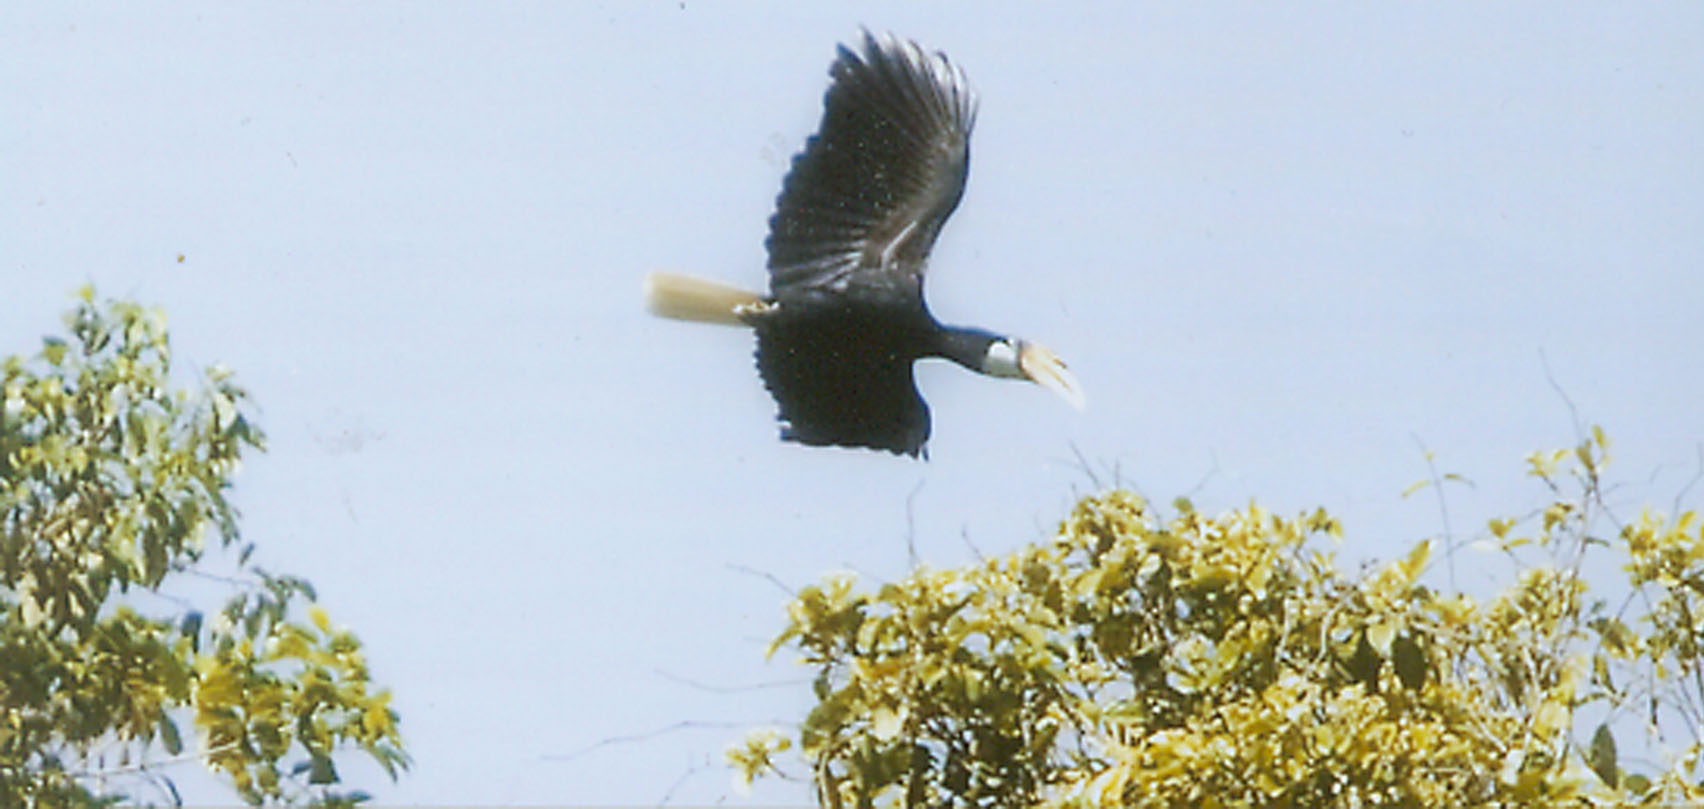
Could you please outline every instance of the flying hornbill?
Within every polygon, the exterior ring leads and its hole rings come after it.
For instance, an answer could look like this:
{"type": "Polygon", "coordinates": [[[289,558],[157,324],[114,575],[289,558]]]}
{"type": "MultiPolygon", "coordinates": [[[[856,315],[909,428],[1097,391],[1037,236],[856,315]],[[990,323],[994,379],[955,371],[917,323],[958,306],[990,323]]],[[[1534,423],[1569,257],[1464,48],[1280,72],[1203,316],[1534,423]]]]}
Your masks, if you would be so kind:
{"type": "Polygon", "coordinates": [[[916,43],[864,32],[861,52],[841,46],[832,65],[820,128],[794,159],[779,196],[767,240],[770,293],[767,297],[699,279],[655,272],[646,279],[647,306],[656,315],[677,319],[751,326],[757,333],[757,368],[779,408],[783,439],[810,445],[841,445],[920,455],[930,432],[929,410],[915,387],[911,364],[922,357],[944,357],[981,374],[1034,381],[1055,391],[1080,408],[1084,400],[1074,378],[1052,352],[1034,343],[971,328],[944,326],[929,313],[922,294],[924,267],[938,233],[961,199],[968,173],[968,145],[977,106],[964,74],[941,53],[927,54],[916,43]]]}

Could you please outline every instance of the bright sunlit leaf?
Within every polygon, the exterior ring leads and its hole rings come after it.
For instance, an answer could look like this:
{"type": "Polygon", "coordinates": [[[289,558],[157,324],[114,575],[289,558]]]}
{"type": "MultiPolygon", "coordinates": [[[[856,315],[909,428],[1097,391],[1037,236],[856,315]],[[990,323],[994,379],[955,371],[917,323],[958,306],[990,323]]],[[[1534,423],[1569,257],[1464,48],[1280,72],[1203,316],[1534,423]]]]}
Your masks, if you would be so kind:
{"type": "Polygon", "coordinates": [[[1381,621],[1368,626],[1366,630],[1366,637],[1368,642],[1381,657],[1389,658],[1391,654],[1391,647],[1396,635],[1397,627],[1395,623],[1390,621],[1381,621]]]}

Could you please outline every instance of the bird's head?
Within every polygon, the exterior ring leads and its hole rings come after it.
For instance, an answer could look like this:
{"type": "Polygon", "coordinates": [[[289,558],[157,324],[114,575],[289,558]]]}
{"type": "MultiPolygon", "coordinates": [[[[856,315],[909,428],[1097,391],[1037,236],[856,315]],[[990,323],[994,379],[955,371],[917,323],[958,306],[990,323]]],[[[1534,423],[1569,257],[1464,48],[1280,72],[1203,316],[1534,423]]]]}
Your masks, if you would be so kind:
{"type": "Polygon", "coordinates": [[[989,344],[980,369],[983,373],[1004,378],[1026,379],[1057,393],[1079,411],[1085,408],[1086,400],[1079,384],[1064,362],[1052,351],[1038,344],[1019,339],[1002,337],[992,340],[989,344]]]}

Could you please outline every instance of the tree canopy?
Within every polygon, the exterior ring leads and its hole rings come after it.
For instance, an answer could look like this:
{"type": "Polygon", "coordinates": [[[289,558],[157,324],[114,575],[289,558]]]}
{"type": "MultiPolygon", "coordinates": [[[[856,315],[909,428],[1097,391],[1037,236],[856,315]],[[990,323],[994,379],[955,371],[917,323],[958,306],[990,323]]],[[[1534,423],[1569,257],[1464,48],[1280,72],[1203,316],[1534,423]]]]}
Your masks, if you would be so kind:
{"type": "Polygon", "coordinates": [[[265,438],[246,412],[247,396],[227,369],[210,367],[192,390],[175,386],[164,313],[127,302],[99,302],[88,287],[65,319],[69,338],[49,337],[34,357],[7,356],[0,369],[0,674],[0,806],[95,806],[123,799],[178,801],[169,766],[195,760],[226,779],[248,803],[355,804],[364,794],[342,790],[333,755],[343,748],[359,748],[394,778],[407,763],[388,691],[373,688],[357,637],[332,623],[306,580],[268,572],[252,563],[253,545],[240,543],[236,511],[226,496],[245,450],[262,450],[265,438]],[[229,587],[229,599],[209,617],[176,592],[193,576],[229,587]],[[234,556],[234,572],[211,574],[203,570],[210,546],[234,556]]]}
{"type": "Polygon", "coordinates": [[[1394,562],[1345,575],[1334,558],[1343,527],[1323,509],[1286,518],[1254,505],[1212,516],[1179,499],[1170,518],[1131,491],[1111,491],[1081,500],[1048,541],[956,570],[917,569],[903,580],[868,590],[839,575],[798,592],[770,654],[785,650],[814,671],[815,706],[792,734],[755,732],[727,753],[739,779],[778,775],[808,779],[824,806],[1410,806],[1699,803],[1704,711],[1704,521],[1691,511],[1672,519],[1650,512],[1620,523],[1601,498],[1608,440],[1596,429],[1575,448],[1530,456],[1529,470],[1547,489],[1549,505],[1525,517],[1491,520],[1476,545],[1516,559],[1517,580],[1487,600],[1429,586],[1422,577],[1437,549],[1425,540],[1394,562]],[[1631,765],[1616,752],[1630,734],[1668,758],[1631,765]],[[1592,583],[1614,598],[1593,598],[1587,573],[1609,579],[1592,583]]]}

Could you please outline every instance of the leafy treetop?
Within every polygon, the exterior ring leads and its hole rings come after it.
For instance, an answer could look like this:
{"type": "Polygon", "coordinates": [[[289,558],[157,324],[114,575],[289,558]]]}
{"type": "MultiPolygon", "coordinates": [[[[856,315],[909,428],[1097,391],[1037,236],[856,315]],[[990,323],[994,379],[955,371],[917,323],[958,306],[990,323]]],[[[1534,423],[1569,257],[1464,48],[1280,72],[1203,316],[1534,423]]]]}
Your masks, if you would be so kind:
{"type": "Polygon", "coordinates": [[[165,316],[127,301],[99,303],[87,287],[66,319],[70,339],[49,337],[35,357],[7,356],[0,364],[0,659],[0,806],[91,806],[123,797],[114,789],[151,786],[176,803],[176,790],[165,768],[194,759],[224,776],[249,803],[306,802],[347,805],[365,798],[360,792],[340,792],[332,756],[340,747],[357,746],[393,776],[407,764],[387,691],[373,691],[358,640],[315,606],[306,607],[308,621],[291,620],[315,595],[308,582],[249,565],[253,545],[240,547],[237,575],[217,577],[237,591],[211,620],[169,591],[173,583],[200,570],[210,540],[229,547],[239,541],[237,514],[225,496],[245,448],[263,449],[264,437],[243,409],[247,396],[225,368],[210,368],[195,391],[173,387],[165,316]],[[185,608],[172,615],[148,615],[137,609],[134,593],[154,593],[185,608]],[[198,738],[186,741],[177,720],[191,715],[198,738]]]}
{"type": "MultiPolygon", "coordinates": [[[[1484,604],[1422,584],[1433,543],[1421,542],[1399,560],[1352,577],[1341,574],[1322,539],[1338,540],[1342,526],[1323,510],[1286,518],[1254,506],[1211,517],[1178,500],[1176,516],[1162,520],[1144,499],[1123,490],[1083,499],[1048,542],[960,569],[922,570],[870,593],[842,575],[799,591],[772,652],[789,648],[813,671],[816,705],[798,727],[797,745],[808,777],[825,806],[1438,806],[1699,802],[1704,663],[1704,525],[1691,511],[1672,521],[1648,512],[1607,539],[1595,535],[1608,439],[1596,431],[1575,450],[1532,456],[1532,470],[1556,496],[1551,505],[1526,520],[1492,520],[1482,546],[1511,554],[1538,553],[1510,587],[1484,604]],[[1609,719],[1585,738],[1575,727],[1577,711],[1591,702],[1607,705],[1611,719],[1637,717],[1653,740],[1680,738],[1670,766],[1633,773],[1619,760],[1609,719]],[[1587,552],[1619,552],[1633,594],[1617,610],[1587,598],[1587,552]]],[[[791,737],[756,732],[728,752],[739,781],[782,772],[791,737]]]]}

